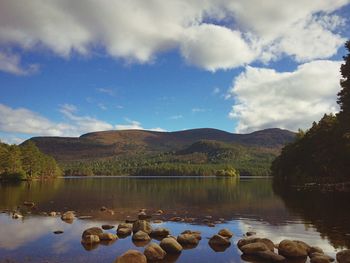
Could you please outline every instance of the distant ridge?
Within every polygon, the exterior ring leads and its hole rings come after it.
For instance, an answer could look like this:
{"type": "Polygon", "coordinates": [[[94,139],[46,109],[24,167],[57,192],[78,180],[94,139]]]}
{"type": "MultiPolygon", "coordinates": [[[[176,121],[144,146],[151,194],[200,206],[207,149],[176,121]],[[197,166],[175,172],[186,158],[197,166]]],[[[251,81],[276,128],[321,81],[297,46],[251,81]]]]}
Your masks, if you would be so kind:
{"type": "Polygon", "coordinates": [[[85,134],[79,137],[34,137],[30,139],[35,142],[39,149],[45,153],[51,155],[57,160],[63,162],[69,161],[90,160],[124,155],[153,154],[159,152],[166,152],[177,151],[185,148],[198,141],[207,140],[250,146],[280,150],[285,144],[292,141],[296,135],[293,132],[276,128],[262,130],[246,134],[236,134],[216,129],[208,128],[202,128],[170,132],[165,132],[142,130],[118,130],[94,132],[85,134]]]}

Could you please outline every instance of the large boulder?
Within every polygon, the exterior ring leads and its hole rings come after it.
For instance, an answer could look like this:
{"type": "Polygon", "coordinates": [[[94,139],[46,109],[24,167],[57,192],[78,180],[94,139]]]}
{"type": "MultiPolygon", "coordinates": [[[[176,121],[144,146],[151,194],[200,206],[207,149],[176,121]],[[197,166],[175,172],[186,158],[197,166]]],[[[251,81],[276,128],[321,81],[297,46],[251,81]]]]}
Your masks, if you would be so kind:
{"type": "Polygon", "coordinates": [[[128,228],[132,230],[133,226],[133,224],[131,223],[120,223],[117,228],[117,229],[128,228]]]}
{"type": "Polygon", "coordinates": [[[132,240],[135,241],[147,241],[151,240],[151,239],[148,234],[142,231],[140,231],[136,232],[132,237],[132,240]]]}
{"type": "Polygon", "coordinates": [[[220,235],[227,238],[231,238],[233,235],[233,234],[230,230],[226,229],[222,229],[217,233],[220,235]]]}
{"type": "Polygon", "coordinates": [[[231,242],[226,238],[220,235],[216,235],[218,234],[214,235],[214,236],[210,238],[209,243],[210,245],[215,246],[230,246],[231,244],[231,242]]]}
{"type": "Polygon", "coordinates": [[[287,258],[307,257],[308,256],[308,252],[307,247],[303,244],[302,243],[289,240],[284,240],[279,243],[278,250],[279,254],[282,255],[287,258]]]}
{"type": "Polygon", "coordinates": [[[247,244],[241,247],[240,250],[245,254],[249,255],[253,255],[257,253],[257,252],[266,251],[270,251],[269,249],[264,243],[260,242],[257,242],[253,243],[247,244]]]}
{"type": "Polygon", "coordinates": [[[98,236],[103,233],[103,230],[101,228],[97,227],[92,227],[87,229],[83,232],[82,237],[83,240],[86,236],[92,235],[96,235],[98,236]]]}
{"type": "Polygon", "coordinates": [[[164,228],[155,228],[157,229],[153,229],[150,235],[154,237],[165,237],[169,235],[170,233],[170,231],[168,229],[164,228]]]}
{"type": "Polygon", "coordinates": [[[132,231],[135,233],[139,231],[142,231],[148,234],[150,234],[152,232],[152,228],[149,222],[145,220],[137,220],[137,221],[133,223],[133,226],[132,231]]]}
{"type": "Polygon", "coordinates": [[[177,237],[177,241],[182,245],[185,246],[189,245],[190,246],[194,246],[198,245],[198,244],[200,240],[198,237],[198,235],[190,234],[181,234],[177,237]]]}
{"type": "Polygon", "coordinates": [[[338,262],[339,263],[350,263],[350,249],[345,250],[341,251],[336,254],[336,258],[338,262]]]}
{"type": "Polygon", "coordinates": [[[165,255],[166,257],[166,253],[158,244],[154,243],[152,243],[146,247],[144,251],[144,255],[146,256],[147,260],[152,261],[156,261],[164,259],[165,255]]]}
{"type": "Polygon", "coordinates": [[[162,241],[160,243],[161,248],[165,250],[167,253],[172,254],[176,254],[181,253],[181,252],[183,249],[183,247],[178,243],[176,239],[171,237],[169,237],[162,239],[162,241]]]}
{"type": "Polygon", "coordinates": [[[116,263],[147,263],[147,259],[145,255],[144,256],[141,252],[134,250],[129,250],[123,254],[116,259],[115,262],[116,263]]]}

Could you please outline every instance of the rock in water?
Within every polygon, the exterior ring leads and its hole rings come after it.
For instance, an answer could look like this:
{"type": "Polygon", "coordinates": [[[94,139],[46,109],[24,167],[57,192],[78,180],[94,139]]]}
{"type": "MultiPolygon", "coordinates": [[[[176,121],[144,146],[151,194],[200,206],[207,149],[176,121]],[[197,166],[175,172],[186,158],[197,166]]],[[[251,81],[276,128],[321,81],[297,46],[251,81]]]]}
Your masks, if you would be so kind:
{"type": "Polygon", "coordinates": [[[241,247],[240,250],[245,254],[249,255],[253,255],[257,253],[258,252],[266,251],[270,251],[269,249],[264,243],[260,242],[257,242],[253,243],[247,244],[241,247]]]}
{"type": "Polygon", "coordinates": [[[107,225],[102,225],[102,229],[107,230],[113,229],[114,227],[115,226],[111,225],[105,224],[107,225]]]}
{"type": "Polygon", "coordinates": [[[151,261],[155,261],[164,259],[166,253],[159,245],[155,243],[151,243],[151,244],[147,246],[144,252],[145,257],[146,255],[147,260],[151,261]]]}
{"type": "Polygon", "coordinates": [[[74,212],[72,211],[68,211],[66,212],[61,215],[61,219],[64,221],[73,221],[75,217],[74,212]]]}
{"type": "Polygon", "coordinates": [[[237,245],[239,249],[243,246],[247,244],[249,244],[259,242],[263,243],[268,247],[270,251],[274,252],[274,243],[270,240],[266,238],[249,237],[249,238],[240,239],[237,244],[237,245]]]}
{"type": "Polygon", "coordinates": [[[97,235],[86,235],[88,236],[84,236],[82,239],[82,243],[87,244],[99,243],[100,241],[99,236],[97,235]]]}
{"type": "Polygon", "coordinates": [[[188,245],[197,246],[200,240],[197,235],[191,234],[180,234],[177,238],[177,240],[180,244],[184,246],[188,245]]]}
{"type": "Polygon", "coordinates": [[[211,239],[210,237],[209,244],[210,244],[214,246],[230,246],[231,244],[231,242],[226,238],[220,235],[214,235],[211,239]]]}
{"type": "Polygon", "coordinates": [[[165,237],[169,235],[170,233],[170,231],[168,229],[164,228],[157,228],[153,230],[152,229],[151,236],[156,237],[165,237]]]}
{"type": "Polygon", "coordinates": [[[142,231],[148,234],[150,234],[152,232],[152,228],[150,224],[150,223],[145,220],[137,220],[137,221],[133,223],[133,226],[132,231],[135,233],[141,230],[142,231]]]}
{"type": "Polygon", "coordinates": [[[281,241],[278,247],[278,251],[280,255],[282,255],[287,258],[303,257],[307,257],[308,255],[307,248],[302,244],[294,241],[288,240],[285,240],[281,241]]]}
{"type": "Polygon", "coordinates": [[[118,239],[117,235],[115,235],[111,233],[102,233],[98,235],[100,240],[103,241],[112,241],[118,239]]]}
{"type": "Polygon", "coordinates": [[[168,237],[163,239],[162,240],[160,243],[161,248],[165,250],[167,253],[172,254],[176,254],[181,253],[181,252],[183,249],[183,247],[179,244],[175,238],[168,237]]]}
{"type": "Polygon", "coordinates": [[[148,234],[142,231],[140,231],[136,232],[132,237],[132,240],[135,241],[147,241],[151,240],[151,239],[148,234]]]}
{"type": "Polygon", "coordinates": [[[103,233],[103,230],[101,228],[97,227],[92,227],[90,228],[85,230],[82,235],[82,239],[83,239],[87,236],[92,235],[96,235],[98,236],[103,233]]]}
{"type": "Polygon", "coordinates": [[[341,251],[336,254],[336,258],[338,262],[339,263],[350,263],[350,249],[345,250],[341,251]]]}
{"type": "Polygon", "coordinates": [[[285,261],[285,257],[281,255],[279,255],[269,250],[265,250],[267,251],[261,251],[256,253],[255,256],[257,256],[259,258],[269,262],[283,262],[285,261]]]}
{"type": "Polygon", "coordinates": [[[129,250],[123,254],[116,259],[115,262],[116,263],[147,263],[147,259],[145,255],[144,256],[141,252],[134,250],[129,250]]]}
{"type": "Polygon", "coordinates": [[[222,229],[217,233],[220,235],[227,238],[231,238],[233,235],[233,234],[230,230],[226,229],[222,229]]]}

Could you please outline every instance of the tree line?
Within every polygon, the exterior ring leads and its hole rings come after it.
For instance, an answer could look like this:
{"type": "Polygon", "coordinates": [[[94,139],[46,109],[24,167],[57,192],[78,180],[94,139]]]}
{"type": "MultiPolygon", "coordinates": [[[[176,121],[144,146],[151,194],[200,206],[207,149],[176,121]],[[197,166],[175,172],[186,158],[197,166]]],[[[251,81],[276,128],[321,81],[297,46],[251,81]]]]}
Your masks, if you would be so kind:
{"type": "Polygon", "coordinates": [[[272,172],[276,182],[283,182],[287,185],[313,182],[320,183],[333,183],[349,181],[350,177],[350,79],[350,41],[347,41],[345,46],[349,53],[344,58],[344,62],[341,66],[340,70],[342,78],[340,81],[341,90],[338,94],[337,104],[338,103],[340,110],[338,114],[325,114],[319,122],[314,122],[311,128],[306,131],[299,130],[295,141],[284,147],[280,156],[276,158],[271,167],[272,172]]]}
{"type": "Polygon", "coordinates": [[[28,141],[22,145],[11,145],[4,143],[0,142],[0,180],[25,180],[38,179],[51,178],[56,177],[62,174],[61,170],[53,157],[47,155],[41,152],[33,141],[28,141]]]}

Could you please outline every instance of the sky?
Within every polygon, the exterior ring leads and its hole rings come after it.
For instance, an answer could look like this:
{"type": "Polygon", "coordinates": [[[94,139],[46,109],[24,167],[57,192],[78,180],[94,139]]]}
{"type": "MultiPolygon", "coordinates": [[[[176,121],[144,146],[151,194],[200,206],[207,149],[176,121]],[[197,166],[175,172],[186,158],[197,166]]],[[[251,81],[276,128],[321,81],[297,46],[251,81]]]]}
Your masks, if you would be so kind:
{"type": "Polygon", "coordinates": [[[336,95],[340,89],[339,85],[342,56],[346,54],[343,43],[350,38],[350,0],[231,0],[74,0],[28,0],[25,5],[20,0],[0,0],[0,140],[9,143],[19,143],[33,136],[79,136],[85,133],[104,130],[143,129],[159,131],[172,131],[208,127],[238,133],[247,133],[268,128],[279,128],[292,130],[307,129],[325,113],[337,113],[336,95]]]}

